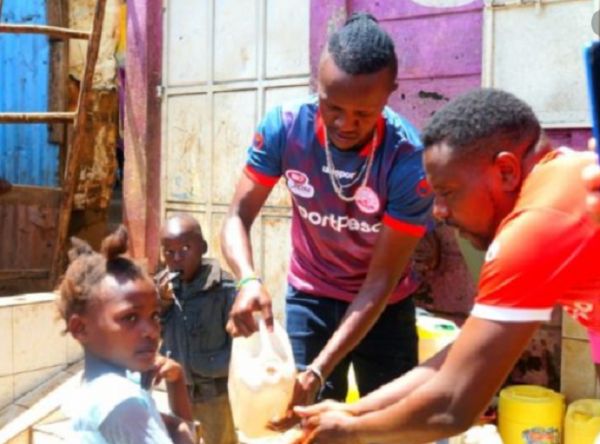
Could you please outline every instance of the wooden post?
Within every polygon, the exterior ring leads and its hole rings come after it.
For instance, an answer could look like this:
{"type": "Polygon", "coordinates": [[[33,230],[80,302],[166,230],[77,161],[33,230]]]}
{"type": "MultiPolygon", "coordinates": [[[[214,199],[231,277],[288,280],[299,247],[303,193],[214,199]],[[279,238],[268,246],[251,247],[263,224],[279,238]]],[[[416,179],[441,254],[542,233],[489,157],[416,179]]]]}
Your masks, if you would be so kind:
{"type": "Polygon", "coordinates": [[[67,158],[64,179],[62,184],[63,196],[59,211],[56,247],[52,270],[52,282],[56,283],[63,270],[70,222],[74,196],[79,174],[79,161],[82,145],[85,141],[85,126],[87,118],[87,102],[92,90],[94,72],[99,50],[106,0],[97,0],[93,23],[91,36],[88,44],[85,68],[80,89],[78,102],[77,115],[74,126],[72,143],[67,158]]]}
{"type": "Polygon", "coordinates": [[[39,34],[46,35],[52,38],[59,39],[78,39],[87,40],[90,36],[90,32],[71,29],[53,26],[41,25],[30,25],[14,24],[0,23],[0,33],[25,34],[39,34]]]}
{"type": "Polygon", "coordinates": [[[130,252],[134,257],[147,259],[149,270],[153,270],[158,262],[159,252],[160,200],[161,102],[156,92],[161,83],[162,49],[162,0],[127,0],[127,7],[126,101],[125,108],[125,154],[123,200],[125,222],[129,230],[130,240],[130,252]]]}
{"type": "Polygon", "coordinates": [[[35,112],[21,113],[17,112],[15,113],[0,113],[0,123],[22,123],[26,124],[37,123],[58,123],[65,122],[69,123],[74,121],[78,114],[74,112],[41,112],[37,113],[35,112]]]}

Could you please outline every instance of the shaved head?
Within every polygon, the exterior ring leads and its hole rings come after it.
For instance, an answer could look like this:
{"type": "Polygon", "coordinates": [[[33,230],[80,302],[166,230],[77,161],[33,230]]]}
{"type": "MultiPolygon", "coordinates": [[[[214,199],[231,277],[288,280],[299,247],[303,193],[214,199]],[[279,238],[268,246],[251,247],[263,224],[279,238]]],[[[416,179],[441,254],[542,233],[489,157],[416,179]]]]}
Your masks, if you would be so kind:
{"type": "Polygon", "coordinates": [[[202,231],[199,222],[192,216],[185,213],[177,213],[167,219],[161,231],[161,238],[175,238],[188,233],[196,235],[203,239],[202,231]]]}
{"type": "Polygon", "coordinates": [[[207,251],[207,244],[204,239],[200,225],[196,219],[189,214],[179,213],[168,218],[163,226],[161,230],[161,244],[164,258],[168,268],[172,271],[178,271],[182,273],[182,278],[184,282],[188,282],[194,279],[197,275],[202,265],[202,257],[207,251]]]}

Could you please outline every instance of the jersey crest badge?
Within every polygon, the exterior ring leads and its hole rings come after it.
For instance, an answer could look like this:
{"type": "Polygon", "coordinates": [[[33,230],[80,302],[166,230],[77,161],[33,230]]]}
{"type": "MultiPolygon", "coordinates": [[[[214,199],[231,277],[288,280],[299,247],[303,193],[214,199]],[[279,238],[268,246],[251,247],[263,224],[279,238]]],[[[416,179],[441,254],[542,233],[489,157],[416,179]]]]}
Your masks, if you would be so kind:
{"type": "Polygon", "coordinates": [[[313,186],[309,183],[309,179],[307,175],[303,172],[296,170],[288,170],[284,173],[287,179],[287,185],[290,191],[294,194],[304,198],[313,198],[315,190],[313,186]]]}
{"type": "Polygon", "coordinates": [[[255,133],[252,144],[253,146],[256,150],[260,150],[263,148],[264,144],[264,138],[261,133],[257,132],[258,133],[255,133]]]}
{"type": "Polygon", "coordinates": [[[426,178],[422,178],[418,183],[416,187],[416,194],[421,197],[425,197],[431,194],[432,190],[430,185],[426,178]]]}
{"type": "Polygon", "coordinates": [[[360,186],[357,190],[355,196],[355,200],[357,205],[362,212],[366,214],[372,214],[377,212],[380,208],[380,201],[378,196],[375,191],[371,188],[367,186],[360,186]]]}

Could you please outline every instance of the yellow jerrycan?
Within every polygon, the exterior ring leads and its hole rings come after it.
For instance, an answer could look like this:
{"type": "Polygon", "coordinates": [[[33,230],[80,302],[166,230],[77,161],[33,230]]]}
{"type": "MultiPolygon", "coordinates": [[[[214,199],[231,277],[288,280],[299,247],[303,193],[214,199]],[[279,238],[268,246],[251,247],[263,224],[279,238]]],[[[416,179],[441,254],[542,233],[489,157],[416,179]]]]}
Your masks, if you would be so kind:
{"type": "Polygon", "coordinates": [[[284,415],[291,400],[295,381],[296,371],[290,341],[286,332],[278,322],[274,321],[273,333],[268,331],[263,318],[258,319],[259,330],[248,337],[238,337],[233,339],[229,373],[228,388],[234,422],[241,435],[242,442],[250,442],[280,435],[266,427],[268,422],[284,415]]]}
{"type": "Polygon", "coordinates": [[[442,318],[436,317],[423,310],[419,309],[417,311],[416,324],[419,341],[418,346],[418,357],[420,363],[424,362],[451,343],[455,340],[460,332],[459,328],[454,322],[442,318]]]}
{"type": "Polygon", "coordinates": [[[540,386],[530,385],[515,385],[504,388],[500,393],[498,409],[498,428],[504,444],[562,444],[562,426],[565,404],[563,395],[554,391],[540,386]]]}
{"type": "Polygon", "coordinates": [[[596,399],[581,399],[571,403],[568,407],[565,419],[565,423],[564,444],[595,444],[597,436],[600,444],[600,400],[596,399]]]}

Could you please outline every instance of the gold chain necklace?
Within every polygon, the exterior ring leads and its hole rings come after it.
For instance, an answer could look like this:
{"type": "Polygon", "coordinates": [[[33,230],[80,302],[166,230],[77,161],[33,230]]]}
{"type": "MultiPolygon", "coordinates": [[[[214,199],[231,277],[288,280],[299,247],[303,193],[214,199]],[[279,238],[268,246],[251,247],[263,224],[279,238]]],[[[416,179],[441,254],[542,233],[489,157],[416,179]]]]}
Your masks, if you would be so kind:
{"type": "Polygon", "coordinates": [[[372,141],[371,151],[366,163],[366,172],[363,178],[361,185],[357,188],[352,196],[346,196],[344,193],[344,189],[354,184],[356,179],[362,174],[363,169],[358,173],[357,178],[350,183],[351,184],[342,185],[335,174],[335,167],[329,145],[326,126],[324,130],[326,162],[328,170],[328,174],[333,188],[337,196],[342,200],[346,202],[353,202],[358,196],[360,191],[365,188],[372,168],[374,153],[377,143],[377,131],[375,130],[372,141]]]}

